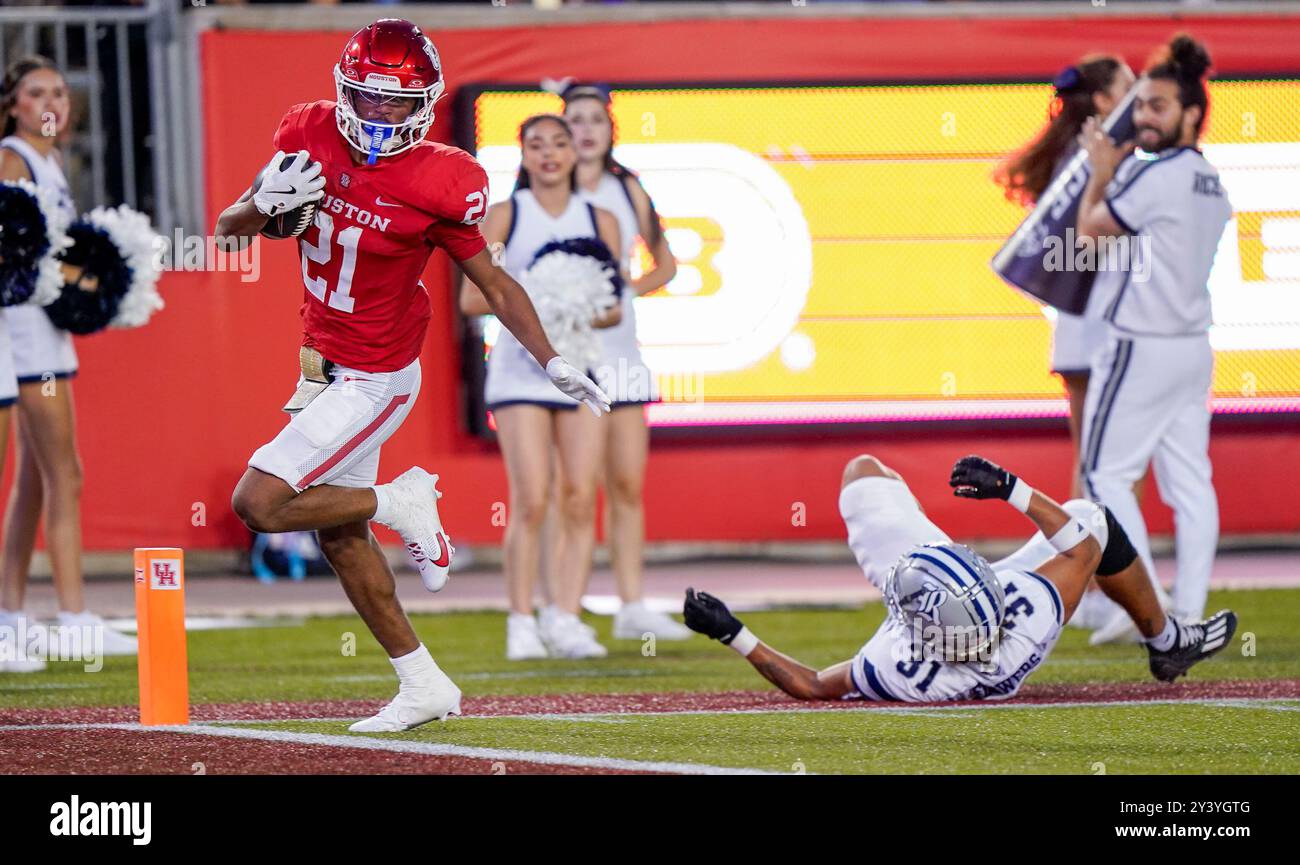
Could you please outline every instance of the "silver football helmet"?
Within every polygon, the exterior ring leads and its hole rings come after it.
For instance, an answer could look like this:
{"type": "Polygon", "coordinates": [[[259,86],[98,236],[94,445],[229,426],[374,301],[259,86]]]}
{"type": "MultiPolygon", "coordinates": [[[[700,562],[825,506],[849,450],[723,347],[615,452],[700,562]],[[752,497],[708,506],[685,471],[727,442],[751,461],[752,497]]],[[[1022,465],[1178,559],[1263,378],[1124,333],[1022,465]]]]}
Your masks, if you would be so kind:
{"type": "Polygon", "coordinates": [[[989,563],[968,547],[953,543],[931,543],[914,548],[900,558],[886,577],[883,594],[891,617],[914,635],[914,641],[923,644],[924,652],[947,661],[962,662],[985,658],[1000,633],[1005,607],[1004,590],[989,563]]]}

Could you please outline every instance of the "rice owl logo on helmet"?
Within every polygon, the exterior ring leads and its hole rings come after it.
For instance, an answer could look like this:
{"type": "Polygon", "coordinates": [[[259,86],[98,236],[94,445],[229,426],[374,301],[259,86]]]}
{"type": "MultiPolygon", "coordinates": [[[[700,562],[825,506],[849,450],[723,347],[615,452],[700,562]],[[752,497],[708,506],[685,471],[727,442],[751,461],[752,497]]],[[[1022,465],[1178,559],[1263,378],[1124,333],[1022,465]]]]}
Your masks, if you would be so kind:
{"type": "Polygon", "coordinates": [[[913,634],[913,655],[953,662],[987,661],[995,650],[1005,608],[1004,590],[988,562],[969,548],[955,543],[934,543],[916,547],[899,559],[886,578],[883,593],[891,618],[913,634]]]}
{"type": "Polygon", "coordinates": [[[434,106],[445,90],[439,56],[432,42],[411,22],[400,19],[381,19],[357,32],[348,42],[334,71],[336,87],[336,120],[339,131],[352,146],[369,155],[370,165],[380,156],[391,156],[405,151],[422,141],[434,121],[434,106]],[[413,99],[410,111],[402,119],[390,118],[397,102],[413,99]]]}

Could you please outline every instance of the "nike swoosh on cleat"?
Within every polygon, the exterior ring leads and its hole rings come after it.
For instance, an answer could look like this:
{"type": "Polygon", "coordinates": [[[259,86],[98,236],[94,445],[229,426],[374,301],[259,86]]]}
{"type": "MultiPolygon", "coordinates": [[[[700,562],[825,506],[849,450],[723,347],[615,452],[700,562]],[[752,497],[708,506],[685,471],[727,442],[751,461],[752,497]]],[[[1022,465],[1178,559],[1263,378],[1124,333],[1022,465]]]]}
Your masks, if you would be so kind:
{"type": "Polygon", "coordinates": [[[448,567],[450,559],[450,545],[445,533],[438,533],[436,536],[439,542],[441,549],[440,557],[433,561],[433,564],[438,567],[448,567]]]}

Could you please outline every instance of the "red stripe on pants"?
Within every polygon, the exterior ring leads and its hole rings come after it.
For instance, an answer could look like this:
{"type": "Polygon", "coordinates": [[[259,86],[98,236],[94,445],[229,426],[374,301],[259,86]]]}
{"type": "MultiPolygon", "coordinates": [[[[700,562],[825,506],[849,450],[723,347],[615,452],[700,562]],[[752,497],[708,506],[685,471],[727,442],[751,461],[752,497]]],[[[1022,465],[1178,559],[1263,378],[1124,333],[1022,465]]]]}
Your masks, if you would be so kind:
{"type": "Polygon", "coordinates": [[[398,408],[410,399],[410,394],[404,394],[392,399],[372,422],[346,443],[327,460],[300,480],[296,486],[304,489],[316,479],[334,467],[354,450],[392,415],[398,408]]]}

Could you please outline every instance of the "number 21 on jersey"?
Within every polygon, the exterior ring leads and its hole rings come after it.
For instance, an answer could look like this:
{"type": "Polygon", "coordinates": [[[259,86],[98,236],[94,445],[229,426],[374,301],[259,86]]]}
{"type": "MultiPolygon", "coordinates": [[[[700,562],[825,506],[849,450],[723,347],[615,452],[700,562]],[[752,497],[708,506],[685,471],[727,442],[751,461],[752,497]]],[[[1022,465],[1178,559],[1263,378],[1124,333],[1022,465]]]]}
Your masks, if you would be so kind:
{"type": "Polygon", "coordinates": [[[354,307],[354,299],[350,294],[357,255],[357,251],[363,228],[356,226],[350,226],[338,232],[337,241],[343,255],[337,282],[331,291],[325,277],[308,275],[308,261],[323,265],[328,264],[333,254],[334,228],[332,217],[327,213],[317,209],[314,222],[319,230],[317,244],[312,244],[301,238],[299,240],[303,254],[302,261],[302,270],[304,285],[311,294],[323,303],[342,312],[351,313],[354,307]]]}

